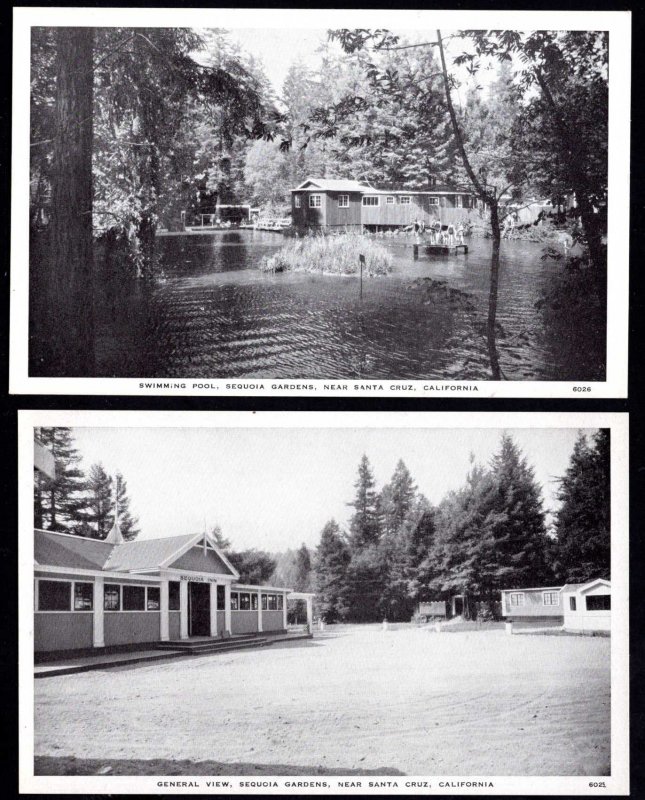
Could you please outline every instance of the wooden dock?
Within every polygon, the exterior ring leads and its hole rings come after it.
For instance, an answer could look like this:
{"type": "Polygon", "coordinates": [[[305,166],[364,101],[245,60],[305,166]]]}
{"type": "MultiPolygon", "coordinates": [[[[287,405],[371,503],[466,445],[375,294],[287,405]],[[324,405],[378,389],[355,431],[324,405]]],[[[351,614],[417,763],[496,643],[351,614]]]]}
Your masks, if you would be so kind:
{"type": "Polygon", "coordinates": [[[419,246],[421,246],[427,255],[451,255],[455,256],[461,254],[466,255],[468,252],[468,245],[464,244],[447,245],[441,244],[424,244],[419,246]]]}

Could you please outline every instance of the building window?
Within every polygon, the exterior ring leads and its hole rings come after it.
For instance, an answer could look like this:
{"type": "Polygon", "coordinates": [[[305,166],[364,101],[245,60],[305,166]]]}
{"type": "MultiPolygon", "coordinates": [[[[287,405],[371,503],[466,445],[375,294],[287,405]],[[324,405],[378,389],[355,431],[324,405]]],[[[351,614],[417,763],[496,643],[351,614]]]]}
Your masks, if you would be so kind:
{"type": "Polygon", "coordinates": [[[230,599],[231,610],[238,610],[239,607],[238,602],[238,593],[236,592],[231,592],[231,601],[230,599]]]}
{"type": "Polygon", "coordinates": [[[400,199],[400,203],[403,204],[411,204],[411,197],[409,196],[401,196],[400,199]]]}
{"type": "Polygon", "coordinates": [[[510,602],[511,606],[519,607],[525,605],[525,596],[523,592],[515,592],[510,594],[510,602]]]}
{"type": "Polygon", "coordinates": [[[310,194],[309,197],[309,208],[320,208],[322,203],[321,202],[321,195],[317,194],[310,194]]]}
{"type": "Polygon", "coordinates": [[[379,206],[379,201],[380,199],[378,195],[366,195],[362,197],[362,206],[379,206]]]}
{"type": "Polygon", "coordinates": [[[277,608],[277,599],[276,595],[270,594],[272,595],[268,595],[268,610],[276,610],[277,608]]]}
{"type": "Polygon", "coordinates": [[[456,195],[455,200],[455,206],[458,208],[462,208],[463,204],[463,200],[461,195],[456,195]]]}
{"type": "Polygon", "coordinates": [[[393,204],[395,203],[395,199],[394,196],[387,196],[386,199],[386,204],[388,205],[393,204]]]}
{"type": "Polygon", "coordinates": [[[221,585],[217,585],[217,610],[225,610],[225,587],[221,585]]]}
{"type": "Polygon", "coordinates": [[[283,595],[278,595],[277,598],[277,609],[282,611],[283,607],[283,595]]]}
{"type": "Polygon", "coordinates": [[[252,610],[257,610],[258,608],[258,597],[257,593],[253,593],[251,596],[251,604],[252,610]]]}
{"type": "Polygon", "coordinates": [[[170,611],[180,611],[180,583],[177,581],[169,581],[169,591],[168,602],[170,611]]]}
{"type": "Polygon", "coordinates": [[[58,581],[40,580],[38,583],[38,610],[43,611],[70,611],[71,582],[67,581],[58,581]]]}
{"type": "Polygon", "coordinates": [[[74,611],[93,611],[93,584],[85,582],[84,583],[76,582],[74,584],[74,611]]]}
{"type": "Polygon", "coordinates": [[[250,593],[240,593],[239,598],[240,596],[239,609],[242,610],[250,610],[251,606],[250,593]]]}
{"type": "Polygon", "coordinates": [[[301,196],[299,195],[295,195],[294,198],[294,204],[295,208],[300,208],[301,206],[301,196]]]}
{"type": "Polygon", "coordinates": [[[543,592],[543,606],[559,606],[559,592],[543,592]]]}
{"type": "Polygon", "coordinates": [[[262,594],[262,610],[267,610],[268,608],[268,597],[266,594],[262,594]]]}
{"type": "Polygon", "coordinates": [[[123,611],[145,611],[145,587],[141,586],[123,585],[122,589],[123,599],[122,608],[123,606],[123,611]]]}
{"type": "Polygon", "coordinates": [[[429,205],[439,205],[439,198],[437,197],[429,197],[428,200],[429,205]]]}
{"type": "Polygon", "coordinates": [[[349,206],[349,195],[343,194],[342,194],[338,196],[338,207],[341,208],[348,208],[349,206]]]}
{"type": "Polygon", "coordinates": [[[146,610],[151,611],[156,611],[160,610],[160,587],[147,587],[147,591],[146,610]]]}
{"type": "Polygon", "coordinates": [[[109,611],[120,611],[120,585],[116,584],[105,584],[104,589],[104,610],[109,611]]]}
{"type": "Polygon", "coordinates": [[[610,595],[592,595],[585,597],[586,611],[593,611],[610,610],[611,606],[610,601],[611,600],[610,595]]]}
{"type": "Polygon", "coordinates": [[[569,606],[571,611],[576,611],[576,598],[572,595],[569,599],[569,606]]]}

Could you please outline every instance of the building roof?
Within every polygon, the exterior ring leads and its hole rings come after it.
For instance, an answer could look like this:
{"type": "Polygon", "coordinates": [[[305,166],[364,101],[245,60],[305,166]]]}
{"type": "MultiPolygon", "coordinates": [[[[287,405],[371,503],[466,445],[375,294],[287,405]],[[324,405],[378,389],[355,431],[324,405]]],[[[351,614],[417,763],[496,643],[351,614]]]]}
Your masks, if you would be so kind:
{"type": "Polygon", "coordinates": [[[576,592],[593,585],[599,583],[604,583],[610,586],[610,581],[601,578],[597,578],[583,583],[568,583],[562,588],[562,592],[576,592]]]}
{"type": "MultiPolygon", "coordinates": [[[[125,541],[117,544],[103,540],[82,537],[67,533],[39,530],[35,530],[34,560],[38,566],[48,566],[74,569],[121,572],[155,570],[178,558],[197,541],[203,538],[203,534],[194,534],[145,540],[125,541]]],[[[210,542],[211,546],[233,577],[238,578],[239,574],[224,555],[210,542]]]]}
{"type": "Polygon", "coordinates": [[[355,180],[347,179],[308,178],[292,191],[313,190],[351,192],[375,191],[369,185],[355,180]]]}

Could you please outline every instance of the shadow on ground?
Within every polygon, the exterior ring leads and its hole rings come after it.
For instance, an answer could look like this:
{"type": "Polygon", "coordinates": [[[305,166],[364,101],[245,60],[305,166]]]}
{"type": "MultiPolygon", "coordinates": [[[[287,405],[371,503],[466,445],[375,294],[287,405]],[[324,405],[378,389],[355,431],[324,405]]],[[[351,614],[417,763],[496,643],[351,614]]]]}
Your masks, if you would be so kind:
{"type": "Polygon", "coordinates": [[[47,776],[58,775],[84,775],[145,776],[149,775],[162,776],[188,775],[193,776],[259,776],[294,775],[303,776],[326,775],[406,775],[399,770],[385,767],[373,769],[328,768],[322,765],[312,766],[305,766],[277,764],[231,763],[211,761],[202,761],[159,759],[142,760],[134,759],[80,759],[72,756],[64,757],[36,756],[34,760],[34,774],[47,776]]]}

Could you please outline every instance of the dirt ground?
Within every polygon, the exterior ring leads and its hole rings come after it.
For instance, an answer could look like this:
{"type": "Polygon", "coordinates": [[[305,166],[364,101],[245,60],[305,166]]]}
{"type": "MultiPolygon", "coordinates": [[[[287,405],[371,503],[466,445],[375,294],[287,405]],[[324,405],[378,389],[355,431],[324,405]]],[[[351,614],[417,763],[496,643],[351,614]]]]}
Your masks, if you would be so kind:
{"type": "Polygon", "coordinates": [[[331,627],[314,639],[225,655],[198,657],[35,680],[35,742],[37,774],[88,774],[110,766],[110,774],[400,774],[424,776],[607,775],[610,771],[610,639],[597,638],[532,636],[508,636],[502,631],[475,631],[449,635],[409,626],[383,632],[379,626],[331,627]]]}

